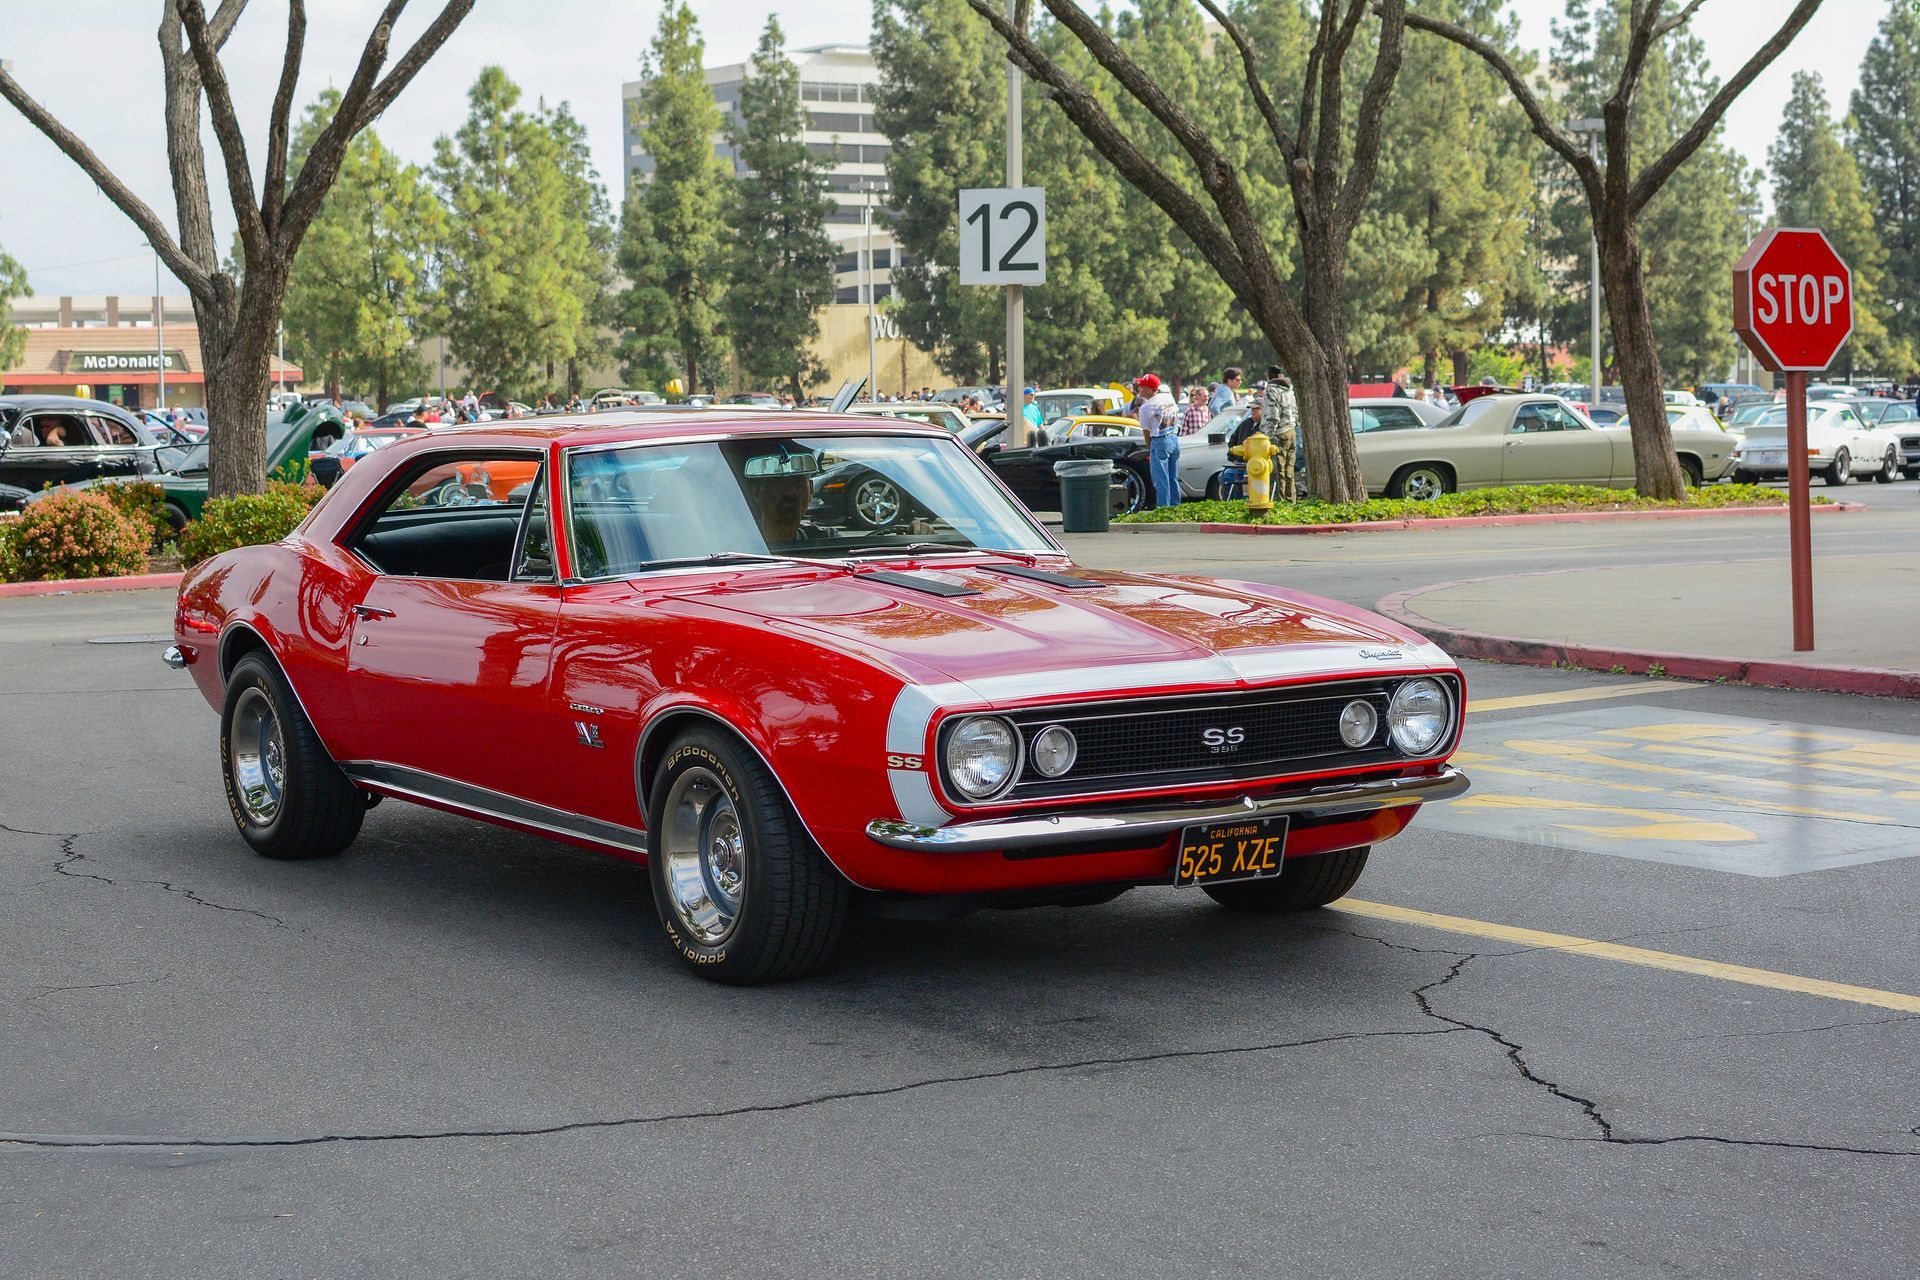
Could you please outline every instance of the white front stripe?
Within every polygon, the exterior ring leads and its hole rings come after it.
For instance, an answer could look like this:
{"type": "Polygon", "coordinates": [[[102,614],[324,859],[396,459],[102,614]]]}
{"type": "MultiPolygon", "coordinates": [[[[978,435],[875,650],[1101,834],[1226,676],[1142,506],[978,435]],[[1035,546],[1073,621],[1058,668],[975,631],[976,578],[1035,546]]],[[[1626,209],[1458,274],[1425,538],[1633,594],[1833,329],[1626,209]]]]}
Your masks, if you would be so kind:
{"type": "Polygon", "coordinates": [[[888,770],[888,776],[894,799],[903,820],[934,827],[945,825],[953,816],[938,803],[934,796],[929,776],[924,771],[902,770],[888,770]]]}

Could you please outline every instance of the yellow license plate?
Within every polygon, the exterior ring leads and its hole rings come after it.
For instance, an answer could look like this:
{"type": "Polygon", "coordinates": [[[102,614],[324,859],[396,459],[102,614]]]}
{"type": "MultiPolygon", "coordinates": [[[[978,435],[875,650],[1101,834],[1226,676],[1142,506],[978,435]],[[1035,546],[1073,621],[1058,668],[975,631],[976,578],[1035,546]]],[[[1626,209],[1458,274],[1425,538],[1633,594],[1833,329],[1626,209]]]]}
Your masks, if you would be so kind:
{"type": "Polygon", "coordinates": [[[1183,830],[1173,880],[1175,887],[1275,877],[1282,873],[1289,818],[1281,816],[1262,819],[1244,819],[1188,826],[1183,830]]]}

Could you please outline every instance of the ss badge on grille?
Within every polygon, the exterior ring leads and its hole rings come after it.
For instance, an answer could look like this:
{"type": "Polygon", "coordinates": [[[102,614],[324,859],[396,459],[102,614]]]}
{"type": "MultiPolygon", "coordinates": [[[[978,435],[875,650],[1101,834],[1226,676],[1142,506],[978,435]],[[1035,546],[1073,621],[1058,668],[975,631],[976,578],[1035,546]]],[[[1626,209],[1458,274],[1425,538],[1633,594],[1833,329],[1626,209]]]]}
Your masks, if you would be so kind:
{"type": "Polygon", "coordinates": [[[1243,728],[1237,726],[1226,728],[1207,728],[1202,731],[1202,740],[1212,754],[1222,754],[1237,751],[1244,742],[1245,735],[1243,728]]]}

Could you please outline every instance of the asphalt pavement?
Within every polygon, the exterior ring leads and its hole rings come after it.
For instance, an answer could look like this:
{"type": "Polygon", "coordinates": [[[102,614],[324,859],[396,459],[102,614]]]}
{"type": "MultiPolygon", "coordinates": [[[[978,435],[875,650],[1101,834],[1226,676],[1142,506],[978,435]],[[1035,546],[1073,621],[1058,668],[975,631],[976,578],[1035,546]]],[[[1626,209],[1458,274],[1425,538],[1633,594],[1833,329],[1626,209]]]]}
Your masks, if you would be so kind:
{"type": "MultiPolygon", "coordinates": [[[[631,865],[389,800],[342,859],[280,865],[246,851],[221,800],[213,715],[185,678],[159,664],[168,593],[0,599],[0,1132],[0,1273],[9,1276],[842,1275],[1899,1276],[1920,1248],[1920,959],[1911,923],[1920,907],[1920,727],[1911,703],[1471,664],[1466,764],[1477,788],[1378,849],[1352,900],[1297,919],[1236,918],[1191,892],[1145,888],[1100,908],[988,913],[945,924],[863,924],[822,978],[745,991],[687,977],[658,940],[644,872],[631,865]]],[[[1739,526],[1566,526],[1348,538],[1076,539],[1090,564],[1151,557],[1359,600],[1473,571],[1466,562],[1684,555],[1785,534],[1751,519],[1739,526]]]]}

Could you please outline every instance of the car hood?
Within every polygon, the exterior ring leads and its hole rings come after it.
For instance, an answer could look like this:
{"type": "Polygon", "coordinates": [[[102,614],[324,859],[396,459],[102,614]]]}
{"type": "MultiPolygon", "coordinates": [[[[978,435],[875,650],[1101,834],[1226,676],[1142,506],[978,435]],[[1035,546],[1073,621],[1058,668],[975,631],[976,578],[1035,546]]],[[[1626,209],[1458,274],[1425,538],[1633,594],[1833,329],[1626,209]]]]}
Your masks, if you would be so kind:
{"type": "Polygon", "coordinates": [[[1441,650],[1384,618],[1330,601],[1251,583],[1070,568],[1069,575],[1098,582],[1093,589],[1048,583],[974,567],[900,570],[896,578],[867,572],[803,578],[780,571],[748,572],[677,595],[693,614],[709,609],[850,653],[918,683],[959,682],[1011,697],[1010,677],[1035,694],[1103,688],[1237,683],[1340,672],[1385,673],[1394,669],[1453,665],[1441,650]],[[966,589],[968,594],[932,595],[901,579],[966,589]]]}

